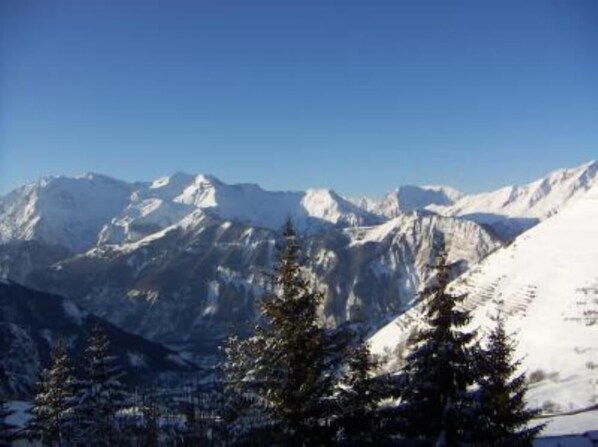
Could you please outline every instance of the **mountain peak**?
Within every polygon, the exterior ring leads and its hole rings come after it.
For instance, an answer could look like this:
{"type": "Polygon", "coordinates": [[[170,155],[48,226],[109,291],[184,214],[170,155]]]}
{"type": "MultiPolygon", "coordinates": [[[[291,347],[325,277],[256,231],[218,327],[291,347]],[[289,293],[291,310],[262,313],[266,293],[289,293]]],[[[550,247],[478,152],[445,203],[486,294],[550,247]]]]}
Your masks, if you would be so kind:
{"type": "MultiPolygon", "coordinates": [[[[112,177],[102,174],[90,171],[82,174],[75,175],[73,179],[82,180],[87,180],[91,181],[100,180],[119,181],[112,177]]],[[[65,178],[69,177],[65,177],[61,176],[61,177],[65,178]]]]}
{"type": "Polygon", "coordinates": [[[403,185],[396,188],[385,196],[382,200],[366,200],[359,203],[375,214],[389,218],[393,218],[405,213],[426,208],[431,205],[447,206],[453,203],[453,198],[461,195],[457,191],[450,188],[440,187],[431,187],[411,185],[403,185]]]}
{"type": "Polygon", "coordinates": [[[184,172],[178,171],[169,176],[165,176],[159,177],[153,180],[150,185],[150,189],[158,189],[163,188],[168,186],[179,185],[185,183],[189,183],[194,180],[194,175],[184,172]]]}
{"type": "Polygon", "coordinates": [[[195,176],[194,183],[198,185],[202,184],[219,185],[224,184],[223,182],[216,177],[210,174],[204,174],[200,173],[195,176]]]}

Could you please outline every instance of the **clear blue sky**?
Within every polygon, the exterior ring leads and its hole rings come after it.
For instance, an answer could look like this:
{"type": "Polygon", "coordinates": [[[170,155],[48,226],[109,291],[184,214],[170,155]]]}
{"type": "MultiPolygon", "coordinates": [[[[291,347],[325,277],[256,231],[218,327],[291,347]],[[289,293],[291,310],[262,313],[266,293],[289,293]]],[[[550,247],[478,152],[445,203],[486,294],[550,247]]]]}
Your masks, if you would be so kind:
{"type": "Polygon", "coordinates": [[[269,189],[301,189],[311,186],[331,187],[345,194],[380,194],[402,183],[444,183],[472,192],[530,180],[550,170],[598,158],[598,0],[399,1],[261,1],[3,0],[0,4],[0,193],[45,174],[71,174],[94,171],[129,180],[148,179],[178,170],[211,173],[228,182],[256,182],[269,189]]]}

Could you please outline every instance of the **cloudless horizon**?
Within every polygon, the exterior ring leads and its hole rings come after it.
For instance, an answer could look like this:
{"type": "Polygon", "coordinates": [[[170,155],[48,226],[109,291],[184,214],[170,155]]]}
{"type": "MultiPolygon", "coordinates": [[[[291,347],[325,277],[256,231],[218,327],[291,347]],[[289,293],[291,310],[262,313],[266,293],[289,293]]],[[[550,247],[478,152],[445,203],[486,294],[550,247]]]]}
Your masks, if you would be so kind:
{"type": "Polygon", "coordinates": [[[71,175],[92,171],[129,181],[148,180],[179,171],[212,174],[228,183],[255,182],[266,189],[285,190],[327,187],[346,195],[380,195],[402,184],[445,184],[467,192],[490,190],[508,184],[523,184],[560,167],[573,167],[598,158],[598,2],[593,0],[465,1],[382,1],[377,3],[348,1],[224,1],[5,0],[0,5],[0,194],[45,175],[71,175]]]}

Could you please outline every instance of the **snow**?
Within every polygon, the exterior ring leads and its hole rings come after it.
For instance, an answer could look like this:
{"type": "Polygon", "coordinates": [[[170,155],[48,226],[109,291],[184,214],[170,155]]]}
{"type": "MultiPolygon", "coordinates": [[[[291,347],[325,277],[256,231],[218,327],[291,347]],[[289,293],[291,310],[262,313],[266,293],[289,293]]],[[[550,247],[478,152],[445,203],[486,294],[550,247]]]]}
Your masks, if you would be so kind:
{"type": "MultiPolygon", "coordinates": [[[[598,429],[598,411],[587,411],[569,415],[563,415],[555,417],[550,417],[540,420],[548,424],[542,432],[542,437],[553,436],[557,436],[586,433],[590,431],[598,429]]],[[[595,437],[596,433],[595,431],[593,435],[595,437]]]]}
{"type": "MultiPolygon", "coordinates": [[[[589,407],[598,401],[598,184],[577,198],[559,213],[520,236],[509,246],[491,255],[452,285],[454,291],[469,293],[463,305],[473,310],[472,327],[479,327],[483,334],[491,324],[488,315],[494,311],[493,300],[504,299],[509,331],[516,333],[519,344],[517,354],[523,361],[524,370],[542,372],[545,378],[532,387],[528,396],[531,405],[548,408],[560,412],[589,407]]],[[[371,339],[372,350],[377,353],[391,352],[422,317],[420,306],[399,317],[376,333],[371,339]]]]}
{"type": "Polygon", "coordinates": [[[65,313],[76,325],[81,325],[83,319],[87,314],[81,310],[73,301],[67,299],[63,299],[62,303],[65,313]]]}
{"type": "Polygon", "coordinates": [[[216,313],[217,309],[220,286],[220,284],[216,281],[213,280],[208,283],[208,294],[206,299],[207,303],[203,312],[203,316],[211,315],[216,313]]]}
{"type": "Polygon", "coordinates": [[[140,353],[136,352],[128,352],[127,355],[128,361],[131,366],[137,368],[146,368],[147,366],[147,361],[144,355],[140,353]]]}
{"type": "Polygon", "coordinates": [[[176,223],[193,212],[193,207],[175,202],[170,202],[157,198],[150,198],[129,204],[119,216],[112,219],[111,223],[103,228],[99,237],[99,242],[103,244],[121,244],[125,242],[133,242],[141,239],[146,236],[161,230],[176,223]]]}
{"type": "Polygon", "coordinates": [[[460,191],[454,188],[444,185],[425,185],[420,188],[426,189],[424,190],[439,192],[443,194],[453,203],[465,195],[460,191]]]}
{"type": "Polygon", "coordinates": [[[569,202],[587,191],[598,182],[598,162],[593,161],[574,168],[557,170],[544,177],[522,186],[507,186],[494,191],[477,194],[464,194],[450,187],[433,185],[421,186],[401,186],[380,199],[375,199],[366,197],[349,199],[355,205],[385,219],[393,218],[415,210],[426,210],[446,216],[460,217],[480,223],[490,225],[496,233],[505,239],[509,240],[532,227],[538,222],[556,213],[569,202]]]}
{"type": "Polygon", "coordinates": [[[157,197],[164,199],[172,199],[181,194],[188,184],[193,181],[194,177],[192,174],[178,172],[170,176],[161,177],[151,182],[149,189],[152,190],[151,195],[157,197]]]}
{"type": "Polygon", "coordinates": [[[40,239],[53,244],[59,244],[76,251],[87,249],[95,243],[100,230],[106,224],[127,205],[132,189],[130,184],[97,174],[88,174],[74,178],[62,177],[52,177],[44,178],[33,184],[26,185],[0,198],[0,243],[15,239],[29,240],[40,239]]]}
{"type": "Polygon", "coordinates": [[[311,189],[304,192],[277,192],[267,191],[254,184],[248,184],[228,185],[211,176],[200,175],[195,178],[194,182],[185,189],[182,194],[174,199],[178,202],[193,205],[198,208],[213,210],[216,214],[225,219],[239,221],[253,225],[277,230],[281,228],[287,218],[291,217],[295,220],[298,227],[304,229],[308,227],[310,219],[316,219],[326,223],[356,225],[375,220],[373,216],[345,200],[332,191],[320,189],[311,189]]]}
{"type": "MultiPolygon", "coordinates": [[[[165,228],[133,242],[124,242],[120,245],[115,247],[116,250],[123,252],[132,252],[142,247],[150,244],[151,242],[162,238],[172,231],[175,231],[179,229],[184,231],[199,226],[206,218],[205,214],[200,210],[195,210],[180,221],[165,228]]],[[[130,265],[138,271],[140,271],[142,267],[141,265],[130,265]]]]}
{"type": "Polygon", "coordinates": [[[301,200],[301,205],[307,216],[335,224],[347,224],[351,226],[357,226],[366,224],[375,220],[373,216],[369,216],[368,213],[338,195],[333,191],[326,189],[308,189],[301,200]]]}
{"type": "Polygon", "coordinates": [[[575,168],[557,170],[542,178],[522,186],[509,186],[490,192],[463,196],[451,206],[430,205],[429,209],[444,215],[469,217],[477,221],[489,223],[502,217],[517,218],[536,218],[542,220],[557,212],[572,199],[588,190],[594,185],[598,183],[598,161],[592,161],[575,168]]]}
{"type": "Polygon", "coordinates": [[[482,223],[505,222],[502,231],[514,234],[557,212],[560,208],[596,183],[598,176],[598,162],[590,162],[576,168],[556,171],[527,185],[506,187],[490,193],[465,195],[447,186],[401,186],[381,199],[345,199],[330,189],[311,189],[293,192],[267,191],[254,184],[226,184],[212,175],[177,173],[148,182],[128,183],[93,173],[75,177],[46,177],[17,189],[0,198],[0,242],[35,239],[64,246],[76,252],[87,251],[97,244],[125,244],[138,241],[178,223],[200,210],[211,213],[225,220],[238,221],[252,226],[279,230],[290,216],[300,231],[317,232],[336,226],[351,228],[384,224],[389,220],[415,210],[427,210],[447,216],[460,216],[482,223]]]}
{"type": "Polygon", "coordinates": [[[32,406],[31,402],[25,401],[8,401],[7,404],[8,409],[13,412],[12,414],[7,417],[7,423],[14,426],[18,428],[23,428],[28,422],[32,417],[29,411],[32,406]]]}
{"type": "Polygon", "coordinates": [[[404,219],[400,217],[398,217],[387,222],[377,226],[368,227],[364,227],[353,231],[349,230],[345,233],[352,235],[352,241],[351,245],[362,245],[371,242],[381,242],[395,232],[398,227],[400,227],[404,219]]]}
{"type": "Polygon", "coordinates": [[[178,223],[199,210],[208,211],[226,220],[232,220],[259,227],[279,230],[288,217],[292,217],[300,230],[316,231],[331,225],[351,226],[372,224],[380,221],[377,217],[347,201],[331,190],[311,189],[304,192],[285,192],[267,191],[254,184],[229,185],[210,175],[175,174],[143,183],[127,183],[96,174],[73,177],[52,177],[44,178],[33,184],[26,185],[0,198],[0,242],[36,239],[65,246],[76,252],[89,251],[96,243],[120,245],[137,241],[178,223]]]}
{"type": "Polygon", "coordinates": [[[444,186],[423,186],[405,185],[397,188],[381,199],[362,198],[354,199],[349,199],[356,205],[379,216],[391,218],[416,210],[421,210],[431,205],[450,206],[463,195],[460,192],[452,188],[444,186]]]}

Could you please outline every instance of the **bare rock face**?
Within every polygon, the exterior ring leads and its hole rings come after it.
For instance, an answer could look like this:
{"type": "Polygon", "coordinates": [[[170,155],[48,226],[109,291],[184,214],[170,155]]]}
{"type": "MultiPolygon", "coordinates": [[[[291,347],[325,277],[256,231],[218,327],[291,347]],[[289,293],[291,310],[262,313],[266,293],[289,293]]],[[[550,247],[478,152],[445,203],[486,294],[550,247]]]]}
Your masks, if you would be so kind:
{"type": "MultiPolygon", "coordinates": [[[[277,235],[274,231],[229,222],[200,213],[182,224],[136,242],[117,246],[101,246],[48,267],[35,270],[28,275],[27,283],[67,296],[85,308],[123,327],[153,339],[174,343],[196,339],[200,340],[219,339],[234,325],[242,325],[254,317],[255,302],[268,290],[267,273],[275,263],[277,235]]],[[[476,223],[424,213],[413,213],[390,220],[385,225],[328,230],[324,234],[304,235],[301,242],[307,259],[306,270],[315,286],[326,295],[320,315],[327,324],[334,325],[357,318],[374,326],[411,306],[418,290],[429,278],[429,264],[441,239],[446,241],[453,259],[459,263],[459,273],[477,263],[488,253],[499,247],[500,243],[476,223]]]]}

